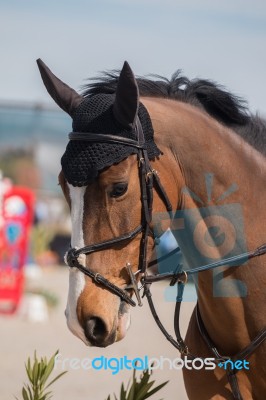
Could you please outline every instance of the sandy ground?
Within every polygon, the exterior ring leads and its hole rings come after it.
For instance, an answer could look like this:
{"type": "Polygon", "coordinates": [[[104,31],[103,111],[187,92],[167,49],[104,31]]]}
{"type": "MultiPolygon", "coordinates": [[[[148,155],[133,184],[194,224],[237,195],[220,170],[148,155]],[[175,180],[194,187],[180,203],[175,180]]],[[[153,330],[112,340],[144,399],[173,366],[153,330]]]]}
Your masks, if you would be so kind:
{"type": "MultiPolygon", "coordinates": [[[[64,311],[68,287],[68,273],[67,268],[62,267],[44,272],[35,285],[49,290],[59,296],[59,305],[50,312],[49,320],[45,322],[31,322],[20,314],[12,317],[0,316],[0,400],[14,399],[17,395],[21,400],[21,388],[26,379],[24,363],[28,357],[33,355],[35,348],[38,355],[50,357],[58,348],[63,359],[72,358],[82,359],[87,358],[91,359],[102,356],[109,358],[126,356],[130,359],[147,356],[151,358],[167,357],[172,360],[180,356],[163,336],[157,327],[149,311],[146,301],[142,308],[132,309],[132,323],[125,339],[105,349],[87,347],[69,332],[65,322],[64,311]]],[[[68,373],[53,386],[54,399],[74,400],[105,400],[109,394],[118,393],[122,382],[127,382],[132,375],[131,371],[121,371],[114,376],[110,370],[78,369],[70,369],[66,362],[68,373]]],[[[171,370],[167,364],[162,370],[154,371],[153,376],[158,384],[167,380],[171,381],[156,395],[151,397],[155,400],[161,399],[168,400],[187,400],[186,396],[181,371],[171,370]]],[[[158,311],[167,328],[173,333],[174,302],[165,301],[166,287],[160,283],[153,285],[154,298],[158,307],[158,311]]],[[[184,333],[195,303],[185,301],[182,310],[182,328],[184,333]]],[[[59,366],[55,372],[62,372],[59,366]]]]}

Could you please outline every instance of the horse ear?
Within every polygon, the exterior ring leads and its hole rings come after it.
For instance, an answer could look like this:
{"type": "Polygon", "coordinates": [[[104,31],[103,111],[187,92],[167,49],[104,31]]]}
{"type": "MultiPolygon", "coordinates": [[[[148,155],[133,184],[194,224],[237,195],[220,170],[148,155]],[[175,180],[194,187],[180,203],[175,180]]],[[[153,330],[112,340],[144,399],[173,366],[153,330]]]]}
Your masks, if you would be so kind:
{"type": "Polygon", "coordinates": [[[74,111],[82,101],[84,98],[80,95],[73,89],[57,78],[45,64],[41,59],[38,59],[37,62],[41,75],[44,84],[48,92],[53,99],[58,105],[61,108],[71,116],[72,116],[74,111]]]}
{"type": "Polygon", "coordinates": [[[125,61],[119,77],[118,83],[117,85],[115,101],[113,107],[113,112],[116,119],[120,124],[127,128],[132,128],[133,125],[138,112],[139,100],[139,92],[137,83],[134,75],[127,61],[125,61]]]}

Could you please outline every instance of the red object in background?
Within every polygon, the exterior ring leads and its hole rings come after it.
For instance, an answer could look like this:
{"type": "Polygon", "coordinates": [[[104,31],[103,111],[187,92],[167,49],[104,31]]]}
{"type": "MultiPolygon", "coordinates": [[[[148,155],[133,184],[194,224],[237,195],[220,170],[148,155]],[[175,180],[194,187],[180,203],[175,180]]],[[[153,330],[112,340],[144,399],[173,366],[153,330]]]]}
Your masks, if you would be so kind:
{"type": "Polygon", "coordinates": [[[0,276],[0,313],[11,314],[15,312],[17,308],[22,295],[24,283],[24,266],[27,258],[29,239],[29,233],[33,220],[35,199],[32,191],[26,188],[13,186],[3,193],[0,185],[0,276]]]}

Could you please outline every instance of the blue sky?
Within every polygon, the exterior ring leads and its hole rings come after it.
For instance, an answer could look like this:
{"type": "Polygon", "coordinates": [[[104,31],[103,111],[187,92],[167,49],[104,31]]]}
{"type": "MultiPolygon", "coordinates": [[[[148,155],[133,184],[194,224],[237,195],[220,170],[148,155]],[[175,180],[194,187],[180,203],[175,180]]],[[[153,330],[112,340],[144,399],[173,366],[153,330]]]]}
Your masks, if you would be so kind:
{"type": "Polygon", "coordinates": [[[1,50],[0,75],[0,100],[17,101],[40,101],[51,105],[52,103],[42,85],[35,62],[36,58],[41,57],[59,77],[71,86],[78,90],[86,78],[97,75],[98,71],[121,68],[123,61],[127,59],[136,74],[156,73],[169,77],[177,69],[182,69],[184,74],[190,78],[200,77],[212,79],[222,84],[235,93],[241,95],[247,99],[253,111],[258,110],[266,116],[266,0],[202,0],[52,0],[0,0],[0,46],[1,50]]]}

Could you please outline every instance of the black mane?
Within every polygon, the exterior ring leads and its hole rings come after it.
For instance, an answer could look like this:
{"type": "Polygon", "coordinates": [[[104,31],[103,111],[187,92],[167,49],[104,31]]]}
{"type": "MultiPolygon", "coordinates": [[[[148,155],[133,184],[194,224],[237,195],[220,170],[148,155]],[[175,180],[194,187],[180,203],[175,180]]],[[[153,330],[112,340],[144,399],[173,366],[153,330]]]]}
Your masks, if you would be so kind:
{"type": "MultiPolygon", "coordinates": [[[[227,91],[221,86],[212,81],[208,80],[198,79],[190,80],[180,74],[180,70],[175,72],[170,80],[157,75],[152,75],[154,80],[141,77],[137,78],[139,88],[140,96],[147,97],[154,97],[167,98],[177,100],[191,104],[203,109],[210,115],[226,126],[231,128],[260,152],[266,155],[266,121],[257,116],[249,113],[246,101],[239,97],[234,95],[227,91]]],[[[91,97],[99,93],[114,94],[116,89],[120,71],[104,72],[101,80],[93,78],[91,83],[84,86],[83,97],[91,97]]]]}

